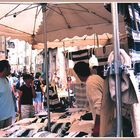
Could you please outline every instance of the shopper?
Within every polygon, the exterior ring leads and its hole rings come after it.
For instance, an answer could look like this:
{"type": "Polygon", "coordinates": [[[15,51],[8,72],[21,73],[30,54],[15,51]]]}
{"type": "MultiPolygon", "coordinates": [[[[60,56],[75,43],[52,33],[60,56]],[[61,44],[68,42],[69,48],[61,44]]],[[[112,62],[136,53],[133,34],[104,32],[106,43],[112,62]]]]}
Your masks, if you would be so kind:
{"type": "Polygon", "coordinates": [[[33,104],[35,108],[35,113],[38,113],[42,111],[43,107],[42,108],[43,100],[43,93],[44,95],[43,90],[43,85],[40,79],[41,73],[37,72],[35,75],[34,84],[36,95],[36,96],[33,100],[33,104]]]}
{"type": "Polygon", "coordinates": [[[90,67],[88,63],[83,62],[79,62],[75,64],[74,69],[74,70],[82,82],[86,83],[81,85],[81,87],[84,87],[85,85],[85,90],[83,90],[83,93],[77,92],[76,95],[78,98],[78,93],[82,102],[78,102],[83,104],[85,99],[85,101],[88,101],[90,111],[92,112],[92,116],[95,123],[95,125],[93,127],[93,136],[99,136],[100,119],[100,115],[101,105],[103,91],[104,85],[104,81],[100,76],[95,73],[92,73],[91,75],[91,69],[95,68],[94,70],[94,72],[97,67],[97,65],[95,66],[90,64],[90,67]],[[86,95],[86,96],[84,99],[83,97],[86,95]]]}
{"type": "Polygon", "coordinates": [[[12,124],[12,117],[16,116],[15,115],[15,111],[14,104],[12,96],[12,94],[9,82],[7,77],[8,75],[9,77],[11,68],[9,62],[6,60],[1,60],[0,63],[0,129],[8,126],[12,124]]]}
{"type": "Polygon", "coordinates": [[[24,74],[23,77],[23,79],[25,83],[20,87],[18,92],[19,92],[18,108],[18,111],[21,116],[22,120],[24,118],[30,118],[34,116],[35,112],[33,104],[33,97],[34,99],[36,95],[35,93],[34,84],[33,77],[29,74],[24,74]]]}

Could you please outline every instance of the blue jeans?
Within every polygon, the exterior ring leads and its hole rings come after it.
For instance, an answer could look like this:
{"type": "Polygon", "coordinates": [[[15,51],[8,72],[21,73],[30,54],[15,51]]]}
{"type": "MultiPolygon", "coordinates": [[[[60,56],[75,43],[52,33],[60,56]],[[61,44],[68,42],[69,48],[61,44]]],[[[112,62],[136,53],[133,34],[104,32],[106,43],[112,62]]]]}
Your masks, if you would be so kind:
{"type": "Polygon", "coordinates": [[[42,93],[40,92],[36,92],[36,98],[33,98],[33,101],[37,103],[41,103],[42,101],[42,93]]]}

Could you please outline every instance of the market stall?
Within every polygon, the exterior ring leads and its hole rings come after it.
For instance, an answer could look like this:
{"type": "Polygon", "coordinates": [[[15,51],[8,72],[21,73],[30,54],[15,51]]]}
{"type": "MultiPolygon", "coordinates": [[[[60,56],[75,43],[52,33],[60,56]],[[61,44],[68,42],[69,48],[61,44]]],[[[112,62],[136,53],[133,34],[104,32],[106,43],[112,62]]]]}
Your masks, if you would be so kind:
{"type": "MultiPolygon", "coordinates": [[[[76,115],[76,120],[72,120],[75,118],[73,113],[69,111],[60,115],[58,118],[55,115],[54,119],[52,115],[49,111],[49,104],[48,107],[48,114],[42,118],[43,117],[37,116],[36,116],[30,120],[29,119],[26,123],[26,120],[22,120],[16,123],[9,127],[2,130],[1,131],[4,137],[15,137],[24,136],[28,137],[28,133],[30,138],[31,137],[48,136],[52,137],[55,136],[59,137],[70,136],[70,137],[74,136],[74,132],[77,135],[76,133],[82,132],[87,133],[83,136],[91,136],[91,132],[85,132],[81,126],[86,125],[88,125],[85,122],[81,123],[81,114],[78,118],[76,115]],[[56,131],[56,128],[53,126],[56,126],[56,123],[60,123],[60,121],[62,126],[62,122],[65,122],[63,128],[63,133],[59,132],[61,131],[56,131]],[[76,126],[80,126],[80,130],[77,128],[76,130],[70,131],[71,130],[73,125],[76,126]],[[25,126],[27,122],[28,126],[25,126]],[[73,117],[68,117],[71,116],[73,117]],[[32,130],[31,132],[29,131],[32,130]]],[[[44,4],[40,6],[42,6],[43,16],[43,23],[40,27],[40,29],[37,33],[36,39],[41,40],[39,41],[44,42],[45,55],[46,77],[48,81],[48,58],[49,60],[48,54],[47,37],[51,37],[55,35],[59,36],[61,39],[67,36],[71,37],[78,34],[78,35],[82,35],[86,33],[90,35],[93,30],[91,30],[87,32],[87,29],[96,29],[97,32],[102,32],[106,30],[109,31],[109,30],[112,25],[111,19],[107,20],[102,16],[98,15],[98,11],[100,14],[100,12],[105,13],[99,8],[101,4],[94,5],[93,7],[98,5],[97,12],[92,11],[94,10],[89,10],[81,5],[75,5],[82,8],[82,11],[85,10],[84,12],[95,14],[96,18],[95,19],[89,18],[90,20],[88,21],[98,21],[93,27],[87,25],[91,25],[94,23],[88,24],[78,25],[74,26],[70,26],[70,25],[63,14],[59,14],[63,16],[63,20],[59,20],[65,22],[65,24],[68,28],[66,31],[65,26],[61,28],[59,32],[53,31],[49,31],[48,24],[47,22],[46,24],[46,15],[50,15],[45,13],[47,9],[45,8],[47,7],[51,9],[53,7],[48,7],[48,4],[44,4]],[[96,20],[98,16],[102,20],[96,20]],[[44,32],[40,36],[40,30],[44,32]],[[84,31],[83,26],[86,27],[85,32],[84,31]],[[69,31],[69,29],[73,29],[73,32],[69,31]],[[104,26],[101,25],[105,25],[104,29],[100,28],[104,26]],[[82,33],[79,31],[83,31],[82,33]]],[[[116,3],[113,3],[112,5],[113,11],[112,9],[113,17],[112,15],[113,20],[114,44],[114,51],[115,57],[114,62],[115,71],[114,69],[115,81],[116,100],[116,104],[117,124],[117,137],[123,136],[122,135],[122,127],[121,112],[121,108],[120,81],[120,75],[119,70],[120,66],[119,57],[120,59],[119,52],[119,46],[120,46],[119,42],[118,21],[119,23],[117,16],[118,18],[116,3]]],[[[107,13],[107,17],[111,17],[109,13],[107,13]]],[[[57,13],[54,14],[59,13],[57,10],[53,10],[57,13]]],[[[47,81],[47,87],[50,83],[47,81]]],[[[76,110],[76,112],[80,113],[81,112],[76,110]]],[[[56,25],[52,27],[55,29],[56,25]]],[[[51,24],[56,22],[50,22],[51,24]]],[[[48,88],[47,90],[47,96],[48,94],[48,88]]],[[[14,15],[15,13],[11,14],[17,17],[14,15]]],[[[78,21],[77,23],[82,23],[78,21]]],[[[89,129],[91,127],[89,126],[88,126],[89,129]]],[[[91,4],[89,4],[90,8],[91,4]]],[[[89,123],[90,125],[93,123],[89,123]]],[[[84,17],[86,17],[85,14],[84,17]]],[[[57,39],[57,37],[54,38],[57,39]]],[[[52,10],[47,10],[50,11],[52,10]]],[[[36,38],[31,38],[34,39],[36,38]]],[[[33,34],[34,35],[34,31],[33,34]]]]}

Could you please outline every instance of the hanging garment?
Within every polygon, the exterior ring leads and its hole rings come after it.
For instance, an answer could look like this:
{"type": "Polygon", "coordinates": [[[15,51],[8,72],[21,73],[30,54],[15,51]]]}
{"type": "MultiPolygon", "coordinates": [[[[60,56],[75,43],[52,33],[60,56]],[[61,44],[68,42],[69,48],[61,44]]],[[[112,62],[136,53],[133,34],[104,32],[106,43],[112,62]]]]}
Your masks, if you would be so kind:
{"type": "MultiPolygon", "coordinates": [[[[132,122],[132,128],[134,133],[135,126],[132,121],[134,118],[132,112],[132,107],[134,103],[138,103],[139,99],[138,92],[138,88],[136,79],[134,75],[134,71],[130,69],[130,71],[129,69],[131,66],[131,60],[130,58],[124,50],[120,49],[120,52],[121,64],[126,67],[125,71],[122,72],[121,81],[121,86],[122,104],[122,116],[126,118],[124,119],[128,121],[127,122],[132,122]],[[126,69],[129,70],[129,71],[126,71],[126,69]]],[[[105,79],[105,83],[106,87],[104,91],[101,109],[101,119],[100,132],[100,136],[115,136],[116,134],[116,126],[113,124],[116,124],[115,119],[115,85],[114,74],[112,75],[108,74],[110,75],[105,79]],[[112,131],[113,130],[115,131],[112,131]]],[[[126,125],[123,121],[123,136],[132,136],[132,135],[130,129],[129,130],[129,134],[131,134],[131,135],[128,135],[128,130],[126,130],[126,125]]],[[[108,62],[111,66],[114,61],[114,52],[111,52],[108,58],[108,62]]],[[[130,123],[129,127],[131,128],[131,123],[130,123]]],[[[128,126],[127,127],[128,129],[128,126]]]]}
{"type": "Polygon", "coordinates": [[[56,87],[51,85],[49,87],[49,99],[50,111],[55,112],[65,112],[65,108],[59,100],[56,87]]]}
{"type": "MultiPolygon", "coordinates": [[[[126,4],[120,4],[119,8],[124,10],[123,11],[125,25],[128,43],[129,54],[131,55],[131,58],[134,70],[135,73],[134,73],[137,80],[136,84],[135,85],[139,87],[139,92],[140,90],[140,83],[139,79],[140,73],[140,3],[128,3],[126,4]],[[123,9],[122,7],[123,5],[123,9]]],[[[132,121],[134,136],[136,137],[140,137],[140,105],[140,101],[139,103],[135,103],[133,106],[132,113],[132,121]]],[[[139,96],[138,97],[139,99],[139,96]]]]}
{"type": "MultiPolygon", "coordinates": [[[[135,85],[134,85],[131,83],[135,81],[131,81],[130,77],[130,73],[129,75],[125,70],[123,70],[121,76],[121,89],[122,103],[128,104],[132,104],[131,105],[135,103],[138,103],[138,97],[137,99],[138,92],[134,89],[136,89],[135,85]]],[[[121,61],[120,59],[122,65],[127,69],[131,68],[131,59],[126,52],[122,49],[120,49],[120,57],[121,61]]],[[[109,76],[109,88],[112,100],[116,101],[115,100],[115,76],[114,74],[109,76]]],[[[111,65],[114,61],[114,52],[112,51],[109,56],[108,59],[108,63],[111,65]]],[[[132,79],[135,80],[137,79],[132,79]]]]}
{"type": "Polygon", "coordinates": [[[137,67],[140,63],[140,56],[139,58],[140,52],[140,46],[139,48],[140,44],[140,4],[138,3],[128,3],[130,4],[126,4],[124,12],[124,19],[126,26],[125,25],[127,37],[128,43],[129,53],[131,56],[132,64],[133,64],[136,77],[138,77],[140,73],[140,67],[137,67]],[[135,66],[136,64],[137,66],[135,66]]]}
{"type": "MultiPolygon", "coordinates": [[[[101,110],[100,117],[100,135],[98,136],[103,137],[116,137],[116,127],[115,110],[115,103],[111,98],[109,90],[109,78],[108,76],[105,80],[105,84],[104,84],[105,86],[103,87],[105,87],[103,92],[104,92],[103,94],[101,110]]],[[[132,137],[133,133],[132,134],[132,129],[130,115],[132,109],[127,105],[124,105],[123,103],[122,109],[122,113],[123,119],[122,123],[123,129],[123,137],[132,137]]]]}
{"type": "MultiPolygon", "coordinates": [[[[133,132],[135,137],[140,137],[140,94],[137,94],[138,99],[138,103],[136,103],[132,105],[131,116],[132,124],[133,132]]],[[[133,85],[136,85],[134,86],[135,88],[135,92],[137,90],[136,94],[137,93],[139,93],[138,85],[139,83],[134,79],[136,79],[134,75],[134,72],[131,71],[131,74],[129,71],[130,75],[131,81],[133,81],[133,85]]]]}

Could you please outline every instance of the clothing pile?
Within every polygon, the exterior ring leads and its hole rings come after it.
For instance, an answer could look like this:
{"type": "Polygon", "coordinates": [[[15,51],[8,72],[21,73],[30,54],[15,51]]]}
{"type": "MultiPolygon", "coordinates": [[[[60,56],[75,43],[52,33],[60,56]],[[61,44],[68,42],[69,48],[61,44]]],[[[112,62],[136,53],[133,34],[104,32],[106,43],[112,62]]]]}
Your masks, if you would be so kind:
{"type": "Polygon", "coordinates": [[[35,137],[33,138],[42,137],[46,137],[50,138],[59,137],[92,137],[92,135],[93,121],[91,115],[91,113],[83,110],[74,108],[73,110],[71,107],[71,109],[64,113],[51,113],[51,120],[50,127],[51,125],[51,130],[49,133],[48,128],[48,117],[45,112],[45,115],[40,115],[36,116],[33,118],[25,118],[21,120],[6,128],[3,129],[2,128],[0,133],[2,134],[1,137],[7,137],[11,138],[20,137],[35,137]]]}

